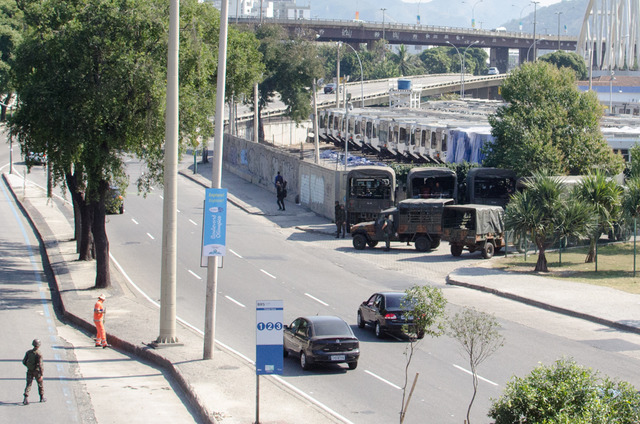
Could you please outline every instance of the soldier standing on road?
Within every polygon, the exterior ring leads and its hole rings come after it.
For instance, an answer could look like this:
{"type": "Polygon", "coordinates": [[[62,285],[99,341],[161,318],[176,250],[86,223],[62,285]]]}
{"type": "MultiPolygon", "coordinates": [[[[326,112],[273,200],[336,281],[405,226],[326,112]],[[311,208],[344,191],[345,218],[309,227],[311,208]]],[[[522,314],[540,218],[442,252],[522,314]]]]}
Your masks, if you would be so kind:
{"type": "Polygon", "coordinates": [[[96,332],[95,347],[101,347],[105,348],[108,346],[106,337],[106,333],[104,325],[104,318],[106,311],[103,304],[106,298],[104,294],[100,294],[96,303],[94,307],[94,323],[96,327],[96,332]]]}
{"type": "Polygon", "coordinates": [[[41,343],[39,339],[34,339],[32,342],[33,349],[27,351],[22,362],[27,368],[26,381],[26,388],[25,386],[23,405],[29,405],[28,398],[32,383],[35,377],[38,386],[38,390],[40,398],[40,402],[46,402],[46,398],[44,397],[43,378],[43,370],[42,355],[39,349],[41,343]]]}
{"type": "Polygon", "coordinates": [[[278,203],[279,210],[285,210],[284,198],[286,197],[286,182],[280,183],[282,182],[277,182],[276,185],[277,205],[278,203]]]}
{"type": "Polygon", "coordinates": [[[383,222],[382,229],[383,234],[386,247],[385,246],[385,251],[389,251],[390,249],[390,240],[391,234],[395,233],[394,232],[393,227],[393,223],[390,218],[392,217],[389,213],[385,218],[383,222]]]}
{"type": "Polygon", "coordinates": [[[342,232],[342,238],[344,238],[346,233],[345,213],[344,206],[337,201],[335,203],[335,221],[337,229],[336,238],[339,238],[342,232]]]}

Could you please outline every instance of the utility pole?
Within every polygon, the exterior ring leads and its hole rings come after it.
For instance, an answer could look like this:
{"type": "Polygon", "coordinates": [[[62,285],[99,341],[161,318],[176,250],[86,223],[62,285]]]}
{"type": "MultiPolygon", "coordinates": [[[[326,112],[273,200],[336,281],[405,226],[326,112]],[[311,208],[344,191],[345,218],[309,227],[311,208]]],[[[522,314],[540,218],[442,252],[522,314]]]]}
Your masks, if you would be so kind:
{"type": "Polygon", "coordinates": [[[177,259],[177,192],[179,93],[179,0],[170,0],[170,24],[169,28],[166,109],[165,140],[164,181],[163,218],[162,247],[160,325],[160,333],[154,344],[158,346],[167,346],[179,344],[176,334],[176,281],[177,259]]]}
{"type": "Polygon", "coordinates": [[[560,50],[560,15],[564,13],[562,12],[555,12],[555,13],[558,17],[558,27],[557,31],[558,41],[558,48],[556,49],[560,50]]]}
{"type": "MultiPolygon", "coordinates": [[[[220,16],[220,27],[218,57],[217,90],[214,145],[213,154],[214,160],[212,164],[212,188],[221,188],[222,160],[224,124],[224,108],[227,52],[228,12],[228,0],[222,0],[220,16]]],[[[204,340],[203,359],[213,359],[215,336],[215,325],[219,256],[209,256],[207,264],[207,277],[205,307],[205,319],[204,340]]]]}
{"type": "Polygon", "coordinates": [[[533,2],[530,2],[534,4],[534,16],[533,37],[533,56],[534,60],[532,61],[535,61],[537,57],[536,34],[537,14],[537,4],[541,3],[539,2],[541,1],[531,1],[533,2]]]}
{"type": "Polygon", "coordinates": [[[336,83],[335,87],[336,97],[336,108],[340,108],[340,100],[339,96],[340,86],[340,54],[341,42],[337,42],[337,62],[336,83]]]}
{"type": "Polygon", "coordinates": [[[388,9],[384,8],[379,9],[382,11],[383,15],[383,19],[382,23],[383,29],[383,40],[386,40],[385,35],[385,11],[388,9]]]}

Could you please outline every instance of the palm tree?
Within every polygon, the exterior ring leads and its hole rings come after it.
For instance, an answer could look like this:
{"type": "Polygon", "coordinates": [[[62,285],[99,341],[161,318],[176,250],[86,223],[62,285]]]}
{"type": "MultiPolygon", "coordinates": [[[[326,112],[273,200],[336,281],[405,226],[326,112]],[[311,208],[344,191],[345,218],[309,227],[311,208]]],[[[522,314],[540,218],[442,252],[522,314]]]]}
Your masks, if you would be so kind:
{"type": "Polygon", "coordinates": [[[505,217],[505,226],[516,234],[529,234],[536,245],[538,250],[538,258],[535,269],[536,272],[548,272],[548,268],[545,251],[553,242],[556,235],[556,231],[560,225],[563,209],[564,195],[564,188],[559,178],[540,173],[533,176],[528,182],[524,191],[515,193],[507,207],[505,217]]]}
{"type": "Polygon", "coordinates": [[[397,66],[402,76],[411,75],[413,66],[411,62],[411,54],[407,50],[406,46],[403,44],[398,48],[398,52],[392,56],[392,59],[397,66]]]}
{"type": "Polygon", "coordinates": [[[595,261],[595,256],[596,244],[602,234],[607,232],[613,229],[614,225],[621,217],[621,204],[622,188],[613,180],[607,178],[601,171],[596,171],[595,173],[586,177],[575,189],[574,195],[578,199],[590,205],[595,215],[597,222],[590,234],[590,244],[589,251],[585,259],[585,263],[591,263],[595,261]]]}

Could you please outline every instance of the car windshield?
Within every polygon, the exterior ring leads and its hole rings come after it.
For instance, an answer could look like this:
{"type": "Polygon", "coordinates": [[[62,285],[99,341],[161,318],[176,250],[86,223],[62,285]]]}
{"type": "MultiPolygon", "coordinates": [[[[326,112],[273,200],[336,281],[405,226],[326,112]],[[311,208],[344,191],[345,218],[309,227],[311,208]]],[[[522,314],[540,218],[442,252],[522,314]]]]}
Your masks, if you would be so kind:
{"type": "Polygon", "coordinates": [[[339,320],[322,320],[324,321],[314,322],[314,332],[316,336],[333,335],[340,335],[351,336],[350,330],[348,326],[345,321],[339,320]]]}

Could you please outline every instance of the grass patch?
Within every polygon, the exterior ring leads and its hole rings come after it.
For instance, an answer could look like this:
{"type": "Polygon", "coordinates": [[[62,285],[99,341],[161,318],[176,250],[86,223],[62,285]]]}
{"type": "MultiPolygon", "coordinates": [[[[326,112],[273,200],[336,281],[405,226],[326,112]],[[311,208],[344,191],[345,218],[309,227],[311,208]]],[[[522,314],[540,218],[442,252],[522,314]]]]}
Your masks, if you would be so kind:
{"type": "MultiPolygon", "coordinates": [[[[610,243],[598,245],[597,272],[595,263],[584,263],[588,250],[588,246],[567,249],[563,249],[561,253],[557,250],[547,251],[546,256],[549,272],[543,274],[549,277],[608,287],[635,294],[640,294],[640,243],[637,244],[636,275],[633,275],[634,265],[634,249],[633,242],[627,243],[610,243]]],[[[514,255],[509,254],[508,258],[496,257],[492,263],[492,267],[515,273],[533,273],[538,257],[537,252],[529,251],[525,260],[524,254],[514,255]]]]}

